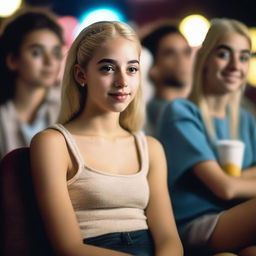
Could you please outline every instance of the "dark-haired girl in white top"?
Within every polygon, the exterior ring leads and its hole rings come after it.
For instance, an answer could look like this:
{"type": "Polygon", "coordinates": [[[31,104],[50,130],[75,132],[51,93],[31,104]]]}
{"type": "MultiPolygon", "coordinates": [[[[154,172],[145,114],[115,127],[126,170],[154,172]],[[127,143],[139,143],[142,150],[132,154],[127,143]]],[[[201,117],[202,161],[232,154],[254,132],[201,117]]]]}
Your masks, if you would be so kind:
{"type": "Polygon", "coordinates": [[[140,43],[134,31],[125,24],[118,22],[98,22],[84,29],[72,45],[67,60],[63,83],[62,105],[59,119],[59,123],[40,133],[33,138],[31,145],[31,156],[32,172],[38,201],[50,240],[57,254],[74,256],[119,255],[161,256],[182,255],[183,251],[177,232],[168,193],[166,163],[162,147],[158,141],[139,132],[143,118],[141,112],[140,57],[140,43]]]}

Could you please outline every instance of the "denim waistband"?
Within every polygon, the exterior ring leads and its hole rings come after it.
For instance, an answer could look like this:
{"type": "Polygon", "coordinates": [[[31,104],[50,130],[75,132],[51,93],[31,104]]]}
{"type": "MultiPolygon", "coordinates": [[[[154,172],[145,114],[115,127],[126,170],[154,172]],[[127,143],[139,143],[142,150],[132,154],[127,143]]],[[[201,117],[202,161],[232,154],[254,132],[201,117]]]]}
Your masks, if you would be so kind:
{"type": "Polygon", "coordinates": [[[119,232],[106,234],[91,238],[87,238],[83,240],[84,243],[100,247],[114,250],[129,253],[133,255],[140,256],[154,256],[154,243],[149,230],[137,230],[139,231],[123,232],[119,232]]]}
{"type": "Polygon", "coordinates": [[[128,244],[132,244],[133,243],[133,239],[135,239],[139,236],[148,235],[149,233],[149,231],[147,230],[136,230],[138,231],[120,232],[110,233],[94,237],[83,239],[84,243],[88,243],[95,242],[99,240],[108,239],[119,239],[124,242],[128,244]]]}

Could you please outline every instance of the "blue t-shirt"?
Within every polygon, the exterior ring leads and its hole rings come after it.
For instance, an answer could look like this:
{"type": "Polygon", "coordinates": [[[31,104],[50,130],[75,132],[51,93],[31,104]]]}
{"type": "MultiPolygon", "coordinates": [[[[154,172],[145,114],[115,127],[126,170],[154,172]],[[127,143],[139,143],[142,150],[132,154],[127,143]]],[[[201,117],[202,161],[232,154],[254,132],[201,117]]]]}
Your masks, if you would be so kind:
{"type": "MultiPolygon", "coordinates": [[[[185,99],[177,99],[167,104],[161,119],[158,131],[158,137],[164,147],[168,165],[168,180],[169,190],[171,194],[175,217],[179,228],[191,220],[208,213],[216,213],[222,211],[231,207],[238,203],[238,201],[229,202],[222,200],[214,195],[196,176],[191,168],[197,163],[208,160],[214,160],[218,161],[217,152],[213,144],[208,138],[206,130],[199,108],[191,102],[185,99]]],[[[240,117],[240,140],[245,143],[245,150],[243,164],[243,169],[253,166],[256,162],[256,124],[253,116],[241,108],[240,117]]],[[[228,119],[214,118],[214,122],[217,140],[224,139],[230,139],[229,132],[229,123],[228,119]]]]}

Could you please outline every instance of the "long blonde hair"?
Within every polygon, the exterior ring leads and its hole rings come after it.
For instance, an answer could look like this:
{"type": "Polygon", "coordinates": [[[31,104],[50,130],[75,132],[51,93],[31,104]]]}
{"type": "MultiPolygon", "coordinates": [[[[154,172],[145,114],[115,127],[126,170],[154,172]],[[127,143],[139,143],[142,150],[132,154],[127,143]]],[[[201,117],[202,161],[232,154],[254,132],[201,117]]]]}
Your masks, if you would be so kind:
{"type": "MultiPolygon", "coordinates": [[[[202,45],[197,54],[194,68],[194,72],[192,90],[189,99],[200,108],[202,115],[203,120],[205,124],[207,132],[209,137],[214,140],[216,137],[213,121],[209,111],[208,105],[203,87],[203,78],[205,65],[208,58],[210,54],[215,48],[221,37],[227,33],[231,32],[239,34],[245,37],[248,41],[251,48],[251,41],[248,29],[244,24],[236,20],[223,18],[218,18],[212,20],[210,28],[202,45]]],[[[242,94],[244,90],[245,84],[242,84],[240,89],[232,94],[231,99],[228,106],[230,118],[230,137],[234,139],[239,138],[239,124],[240,102],[242,94]]]]}
{"type": "MultiPolygon", "coordinates": [[[[71,120],[79,115],[85,106],[87,95],[87,91],[86,86],[82,87],[77,83],[74,77],[74,71],[73,69],[75,64],[79,64],[85,69],[95,52],[103,43],[112,38],[119,36],[131,41],[138,43],[139,50],[141,49],[141,45],[136,33],[126,24],[119,22],[110,22],[106,21],[95,23],[83,29],[73,43],[69,51],[66,62],[62,86],[61,107],[60,113],[58,121],[63,124],[71,120]]],[[[140,85],[134,98],[125,110],[120,115],[119,121],[121,126],[125,129],[132,132],[140,129],[144,120],[144,110],[142,98],[142,89],[140,85]]]]}

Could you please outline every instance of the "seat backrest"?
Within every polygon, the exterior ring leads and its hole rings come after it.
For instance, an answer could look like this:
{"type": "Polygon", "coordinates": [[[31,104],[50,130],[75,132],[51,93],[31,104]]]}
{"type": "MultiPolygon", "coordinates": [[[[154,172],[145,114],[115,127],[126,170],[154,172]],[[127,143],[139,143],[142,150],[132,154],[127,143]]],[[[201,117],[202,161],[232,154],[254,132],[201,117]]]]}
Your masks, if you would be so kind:
{"type": "Polygon", "coordinates": [[[1,238],[1,255],[12,256],[53,255],[52,249],[46,235],[41,217],[38,208],[33,187],[30,167],[29,154],[29,147],[17,149],[7,154],[0,162],[0,216],[1,238]]]}

